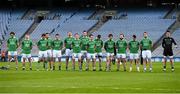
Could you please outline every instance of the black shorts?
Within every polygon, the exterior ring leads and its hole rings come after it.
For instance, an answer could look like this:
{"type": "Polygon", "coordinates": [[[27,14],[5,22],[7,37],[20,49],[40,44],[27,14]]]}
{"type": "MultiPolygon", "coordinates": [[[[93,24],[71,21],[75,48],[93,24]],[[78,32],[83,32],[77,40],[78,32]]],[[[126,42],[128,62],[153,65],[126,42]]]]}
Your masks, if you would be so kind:
{"type": "Polygon", "coordinates": [[[172,49],[164,49],[163,55],[166,56],[173,56],[173,52],[172,49]]]}

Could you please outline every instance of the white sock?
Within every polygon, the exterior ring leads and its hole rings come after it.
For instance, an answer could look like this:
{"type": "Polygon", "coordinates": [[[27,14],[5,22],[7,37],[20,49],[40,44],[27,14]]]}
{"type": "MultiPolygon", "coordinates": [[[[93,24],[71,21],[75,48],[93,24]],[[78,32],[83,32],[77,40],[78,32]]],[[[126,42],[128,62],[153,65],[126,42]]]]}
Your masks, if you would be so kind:
{"type": "Polygon", "coordinates": [[[132,67],[130,67],[130,71],[132,71],[132,67]]]}

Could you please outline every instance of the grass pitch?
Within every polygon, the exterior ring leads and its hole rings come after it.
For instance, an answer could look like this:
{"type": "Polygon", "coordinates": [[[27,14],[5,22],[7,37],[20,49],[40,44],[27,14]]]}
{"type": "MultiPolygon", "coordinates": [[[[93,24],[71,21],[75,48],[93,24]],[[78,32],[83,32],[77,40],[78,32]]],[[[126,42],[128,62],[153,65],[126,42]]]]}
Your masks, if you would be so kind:
{"type": "MultiPolygon", "coordinates": [[[[146,73],[142,72],[142,65],[141,68],[141,72],[136,72],[136,69],[134,64],[133,72],[123,72],[122,69],[122,65],[121,67],[121,71],[117,72],[116,69],[116,65],[112,65],[112,70],[111,72],[99,71],[78,71],[78,67],[76,67],[76,71],[71,71],[71,67],[69,67],[69,71],[65,71],[65,64],[63,63],[62,67],[62,71],[58,71],[56,65],[56,70],[54,71],[47,71],[43,70],[37,71],[35,69],[36,64],[34,62],[33,66],[33,70],[31,72],[28,68],[28,63],[27,66],[27,70],[23,71],[22,71],[21,67],[21,63],[19,63],[19,70],[15,71],[15,63],[11,64],[11,69],[9,70],[0,70],[0,93],[87,93],[85,92],[92,93],[134,93],[132,92],[139,93],[180,93],[180,63],[175,63],[175,72],[171,72],[169,62],[168,64],[166,73],[162,71],[162,65],[160,62],[157,62],[153,63],[153,72],[151,73],[147,71],[146,73]]],[[[0,63],[0,66],[6,66],[6,63],[0,63]]],[[[127,68],[129,71],[129,66],[127,68]]],[[[104,67],[105,63],[103,63],[104,67]]],[[[129,63],[126,64],[129,65],[129,63]]]]}

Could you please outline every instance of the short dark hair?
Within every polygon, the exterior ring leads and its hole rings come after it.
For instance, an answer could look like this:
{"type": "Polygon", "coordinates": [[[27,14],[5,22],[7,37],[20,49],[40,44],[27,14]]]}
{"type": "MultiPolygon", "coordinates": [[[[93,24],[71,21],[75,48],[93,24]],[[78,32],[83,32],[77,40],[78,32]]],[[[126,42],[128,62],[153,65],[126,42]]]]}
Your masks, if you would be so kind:
{"type": "Polygon", "coordinates": [[[14,32],[10,32],[10,36],[11,34],[15,35],[15,33],[14,32]]]}
{"type": "Polygon", "coordinates": [[[59,34],[57,34],[54,36],[59,36],[59,34]]]}
{"type": "Polygon", "coordinates": [[[113,37],[113,34],[109,34],[108,37],[113,37]]]}
{"type": "Polygon", "coordinates": [[[93,36],[93,34],[90,34],[89,37],[93,36]]]}
{"type": "Polygon", "coordinates": [[[44,33],[47,34],[51,34],[49,33],[44,33]]]}
{"type": "Polygon", "coordinates": [[[166,32],[170,33],[170,31],[168,29],[166,32]]]}
{"type": "Polygon", "coordinates": [[[77,33],[73,34],[76,35],[80,35],[77,33]]]}
{"type": "Polygon", "coordinates": [[[123,35],[124,38],[124,34],[122,32],[120,35],[123,35]]]}
{"type": "Polygon", "coordinates": [[[136,38],[136,35],[133,35],[133,38],[136,38]]]}
{"type": "Polygon", "coordinates": [[[98,37],[100,40],[101,36],[102,35],[97,35],[97,39],[98,37]]]}
{"type": "Polygon", "coordinates": [[[47,35],[44,33],[43,32],[42,37],[47,35]]]}

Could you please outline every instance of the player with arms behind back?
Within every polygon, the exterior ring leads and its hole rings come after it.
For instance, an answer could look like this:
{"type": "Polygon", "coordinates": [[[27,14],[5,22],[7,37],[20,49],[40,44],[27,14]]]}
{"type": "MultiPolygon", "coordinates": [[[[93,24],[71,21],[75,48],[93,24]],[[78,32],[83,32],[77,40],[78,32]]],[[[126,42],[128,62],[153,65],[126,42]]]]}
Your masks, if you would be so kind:
{"type": "Polygon", "coordinates": [[[73,52],[72,59],[72,65],[73,69],[72,67],[73,71],[75,70],[75,58],[79,58],[78,59],[79,70],[82,71],[81,57],[82,56],[81,51],[82,42],[81,41],[79,38],[79,34],[77,33],[73,36],[75,36],[75,38],[72,43],[73,52]]]}
{"type": "Polygon", "coordinates": [[[41,38],[37,43],[38,48],[39,50],[39,54],[38,58],[39,58],[37,65],[37,71],[39,71],[40,62],[43,61],[44,67],[48,72],[48,58],[47,54],[48,46],[48,42],[46,38],[46,34],[42,34],[41,38]]]}
{"type": "Polygon", "coordinates": [[[97,35],[97,39],[95,39],[96,46],[95,50],[96,52],[96,56],[99,60],[99,71],[102,71],[102,55],[103,41],[101,39],[101,35],[97,35]]]}
{"type": "Polygon", "coordinates": [[[15,33],[14,32],[10,32],[10,36],[8,40],[7,41],[8,55],[8,62],[9,60],[8,69],[10,67],[10,63],[13,56],[16,63],[16,71],[18,69],[18,65],[17,54],[18,43],[18,39],[15,37],[15,33]]]}
{"type": "Polygon", "coordinates": [[[170,59],[171,68],[172,72],[174,71],[174,67],[173,52],[173,48],[172,50],[173,44],[174,44],[177,49],[177,45],[174,39],[174,38],[171,37],[170,31],[167,31],[166,33],[166,37],[163,39],[162,46],[164,49],[163,56],[164,54],[163,63],[163,71],[166,71],[166,65],[168,55],[170,59]]]}
{"type": "Polygon", "coordinates": [[[22,42],[21,44],[22,46],[22,53],[23,63],[22,61],[23,68],[21,69],[25,70],[25,63],[26,59],[28,59],[30,68],[31,71],[32,69],[32,62],[31,58],[32,60],[31,56],[31,52],[33,45],[32,39],[31,41],[29,34],[28,36],[26,33],[25,38],[22,42]]]}
{"type": "Polygon", "coordinates": [[[142,54],[143,60],[144,72],[146,72],[146,62],[148,62],[150,67],[149,70],[151,73],[152,71],[152,64],[151,60],[152,54],[151,55],[152,46],[152,42],[148,37],[148,36],[147,32],[144,32],[143,34],[144,38],[141,40],[140,45],[141,43],[142,54]]]}
{"type": "Polygon", "coordinates": [[[120,66],[120,62],[124,63],[123,64],[124,71],[126,71],[126,56],[127,44],[126,40],[124,38],[124,34],[120,34],[120,39],[116,42],[116,46],[118,50],[117,55],[118,60],[117,67],[117,71],[119,71],[120,66]]]}
{"type": "Polygon", "coordinates": [[[59,64],[58,67],[59,65],[59,70],[61,70],[61,58],[62,56],[61,51],[63,47],[63,42],[60,38],[60,36],[61,35],[57,34],[56,33],[55,38],[52,43],[53,55],[53,70],[55,70],[55,64],[54,64],[56,61],[56,57],[58,60],[59,64]]]}
{"type": "Polygon", "coordinates": [[[133,40],[130,41],[128,47],[130,51],[130,70],[129,70],[131,73],[132,69],[132,65],[134,59],[137,69],[137,71],[140,72],[139,63],[139,48],[140,44],[136,39],[136,35],[131,36],[133,37],[133,40]]]}
{"type": "Polygon", "coordinates": [[[68,35],[66,39],[65,37],[64,43],[66,50],[65,49],[66,61],[66,70],[68,70],[69,59],[72,55],[72,43],[74,39],[72,36],[72,32],[68,32],[68,35]]]}
{"type": "Polygon", "coordinates": [[[113,61],[111,61],[113,57],[115,48],[115,43],[113,39],[113,35],[111,34],[109,34],[108,37],[109,38],[105,43],[104,48],[106,51],[106,71],[110,71],[111,69],[111,62],[113,61]]]}
{"type": "Polygon", "coordinates": [[[92,34],[88,37],[90,37],[90,39],[87,45],[87,50],[88,54],[87,52],[87,58],[86,71],[90,70],[89,69],[89,63],[92,58],[92,65],[93,71],[96,71],[96,59],[95,52],[96,44],[94,40],[94,36],[92,34]]]}

